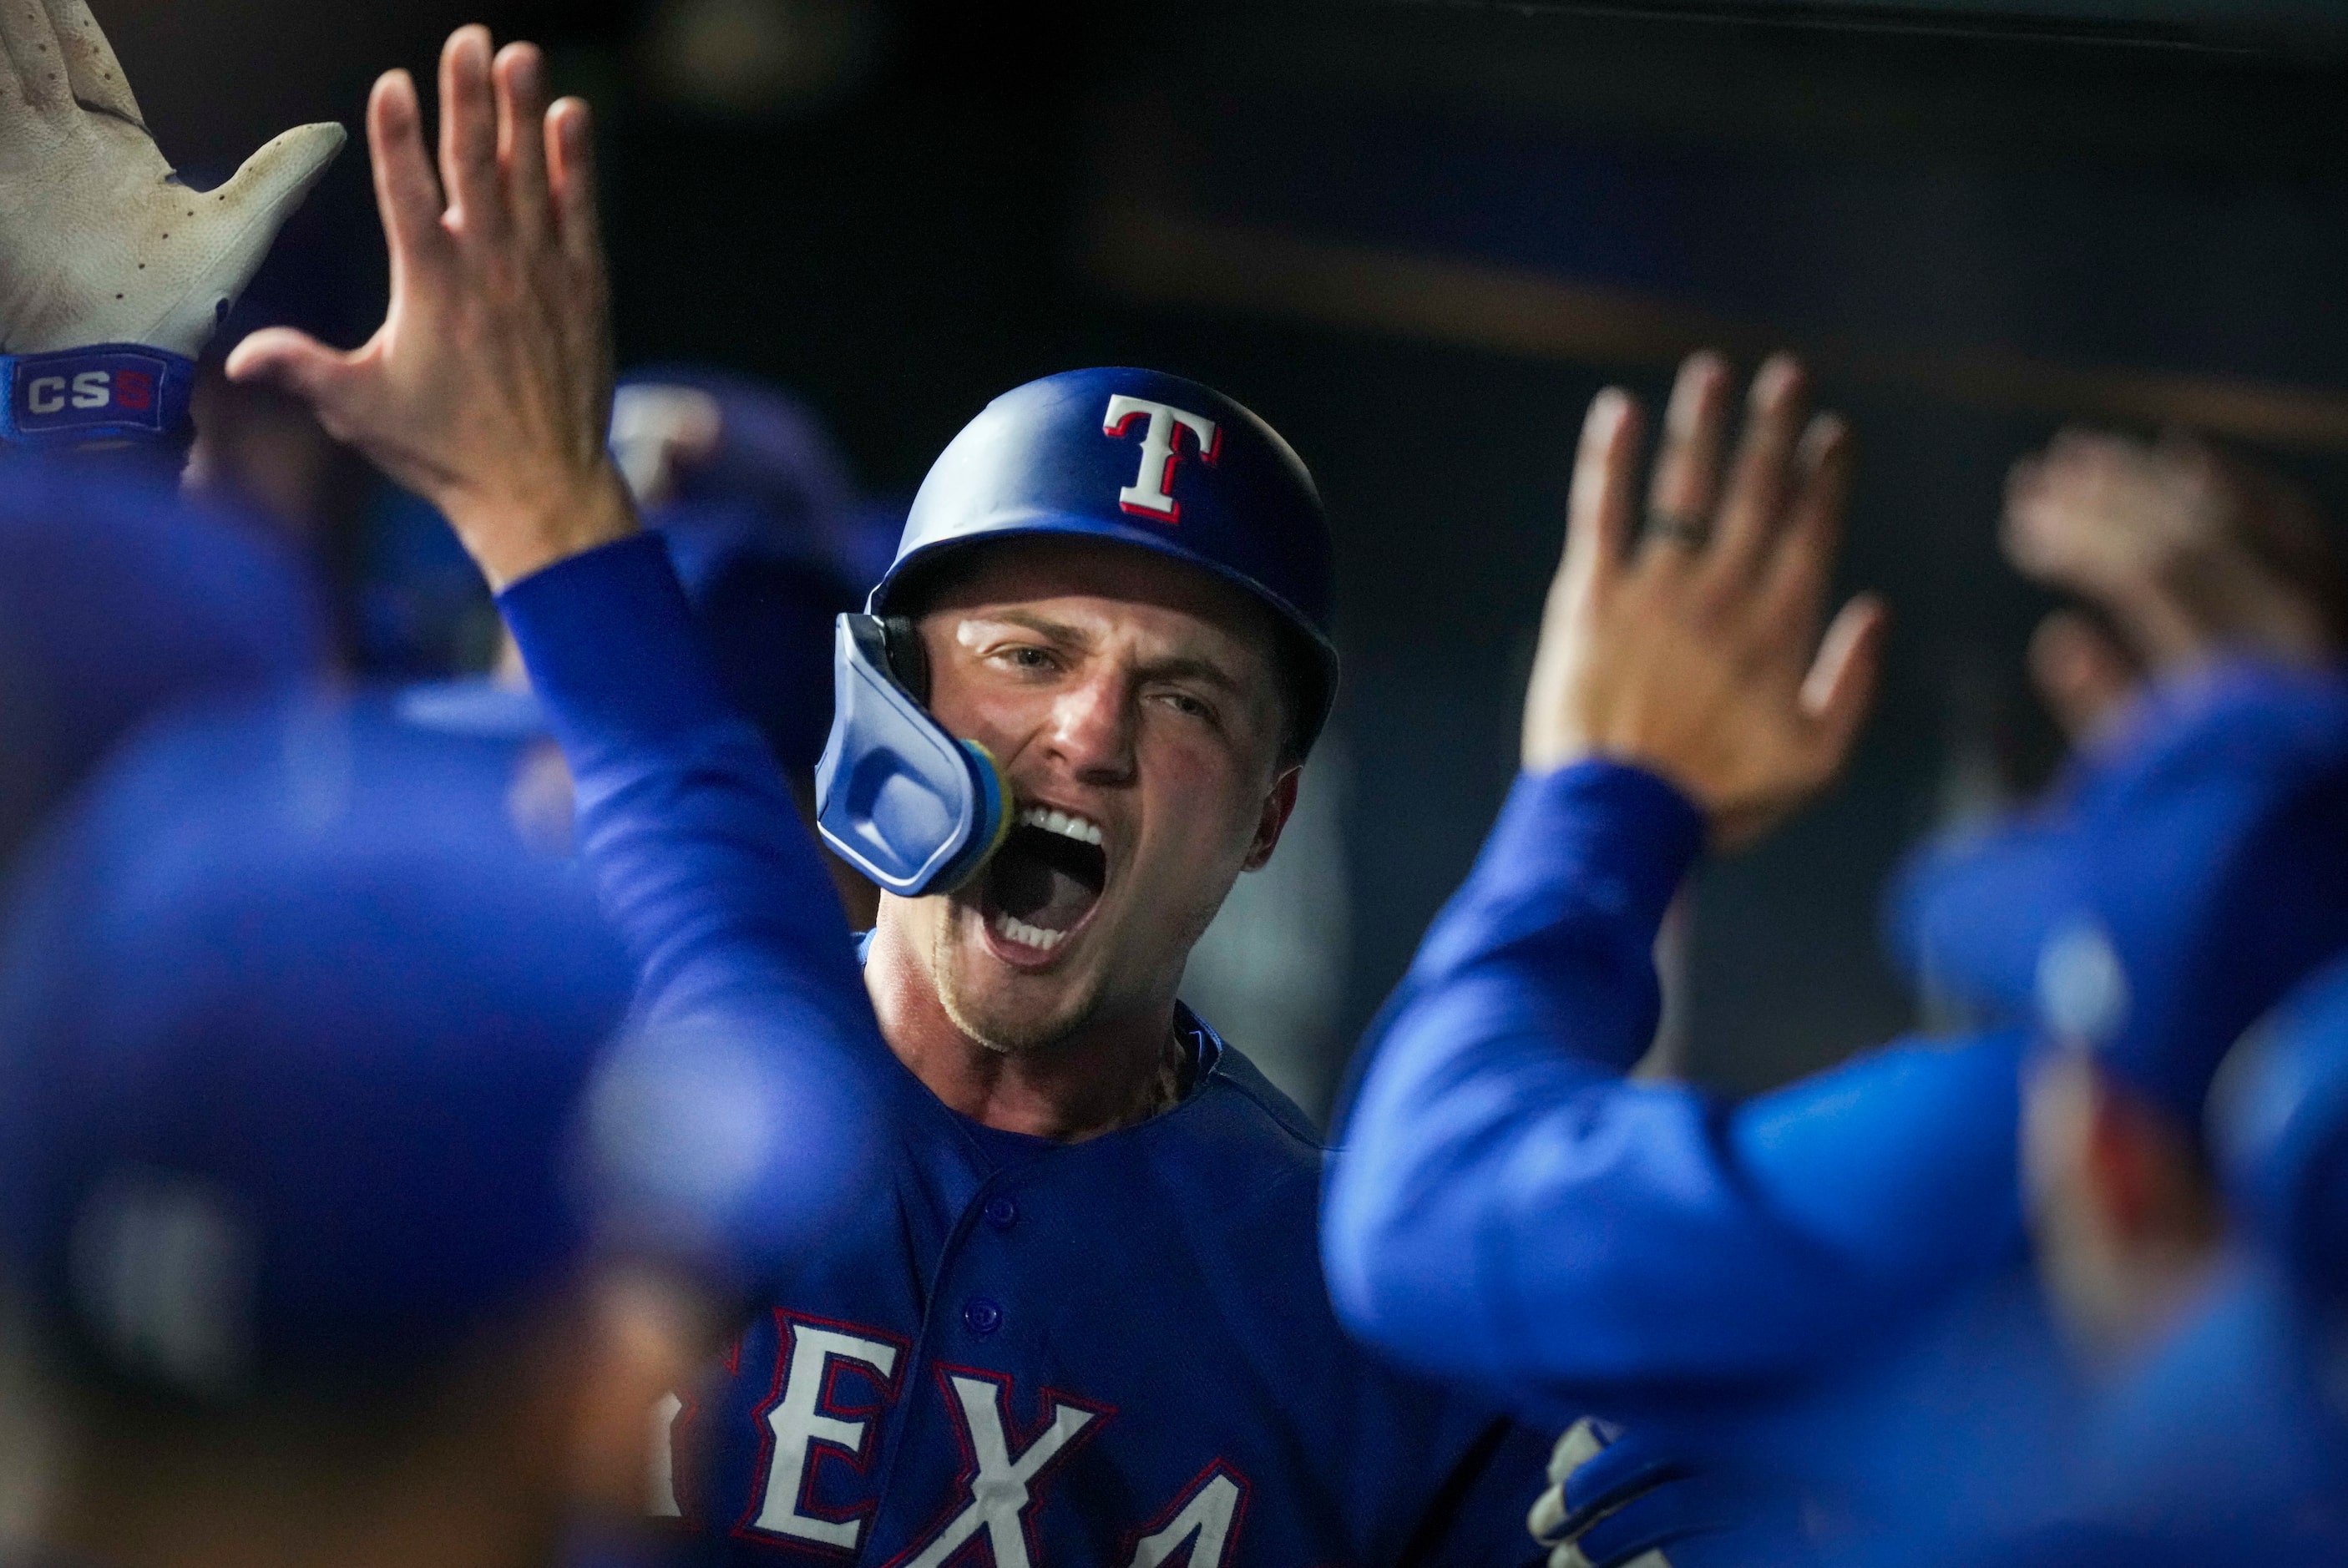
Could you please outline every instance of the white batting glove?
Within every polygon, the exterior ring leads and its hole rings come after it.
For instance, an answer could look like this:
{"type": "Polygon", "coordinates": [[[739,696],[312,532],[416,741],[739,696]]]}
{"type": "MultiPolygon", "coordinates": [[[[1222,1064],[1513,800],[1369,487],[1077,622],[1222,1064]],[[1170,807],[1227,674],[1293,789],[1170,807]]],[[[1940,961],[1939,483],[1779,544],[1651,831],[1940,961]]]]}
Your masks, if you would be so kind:
{"type": "Polygon", "coordinates": [[[333,123],[297,127],[263,146],[224,186],[201,193],[179,183],[150,134],[118,63],[84,0],[0,0],[0,442],[75,446],[114,440],[185,441],[194,359],[260,264],[282,224],[343,146],[345,132],[333,123]]]}

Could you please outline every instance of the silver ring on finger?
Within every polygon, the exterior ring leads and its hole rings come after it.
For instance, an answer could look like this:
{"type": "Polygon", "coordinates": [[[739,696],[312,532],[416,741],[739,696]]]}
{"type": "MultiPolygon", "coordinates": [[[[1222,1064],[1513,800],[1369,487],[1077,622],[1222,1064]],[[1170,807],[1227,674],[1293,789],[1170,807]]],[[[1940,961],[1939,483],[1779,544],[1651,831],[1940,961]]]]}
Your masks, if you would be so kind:
{"type": "Polygon", "coordinates": [[[1703,519],[1652,509],[1644,519],[1643,537],[1646,541],[1672,543],[1692,551],[1701,551],[1712,542],[1713,531],[1710,522],[1703,519]]]}

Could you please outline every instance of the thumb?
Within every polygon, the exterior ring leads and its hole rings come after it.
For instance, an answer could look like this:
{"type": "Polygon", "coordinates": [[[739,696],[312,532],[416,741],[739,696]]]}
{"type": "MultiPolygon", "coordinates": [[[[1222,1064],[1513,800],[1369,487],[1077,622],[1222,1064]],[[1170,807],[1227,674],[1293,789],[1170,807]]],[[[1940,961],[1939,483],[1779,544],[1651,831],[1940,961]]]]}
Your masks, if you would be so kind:
{"type": "Polygon", "coordinates": [[[180,206],[188,233],[171,242],[178,222],[162,229],[155,239],[177,246],[168,268],[158,260],[156,277],[173,275],[186,280],[183,287],[161,299],[153,321],[129,340],[149,343],[195,358],[263,261],[282,223],[339,150],[345,137],[339,126],[324,124],[296,128],[264,145],[224,184],[207,193],[163,186],[165,207],[180,206]]]}
{"type": "Polygon", "coordinates": [[[261,329],[242,340],[228,356],[223,369],[232,382],[269,386],[308,405],[331,428],[350,377],[350,357],[296,330],[283,326],[261,329]]]}
{"type": "Polygon", "coordinates": [[[263,222],[271,235],[292,208],[304,197],[348,140],[342,126],[329,122],[300,126],[281,134],[255,151],[228,181],[211,193],[241,224],[263,222]]]}

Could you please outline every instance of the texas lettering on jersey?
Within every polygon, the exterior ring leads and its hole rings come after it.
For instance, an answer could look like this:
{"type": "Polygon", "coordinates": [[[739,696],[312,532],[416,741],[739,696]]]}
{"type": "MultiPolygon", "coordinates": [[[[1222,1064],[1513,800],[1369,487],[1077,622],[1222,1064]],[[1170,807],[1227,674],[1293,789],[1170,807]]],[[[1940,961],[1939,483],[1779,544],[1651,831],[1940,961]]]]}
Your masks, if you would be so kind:
{"type": "MultiPolygon", "coordinates": [[[[860,1554],[877,1500],[873,1465],[884,1424],[901,1395],[910,1342],[882,1330],[776,1310],[772,1312],[779,1351],[773,1391],[752,1413],[763,1430],[749,1505],[730,1532],[738,1539],[850,1557],[860,1554]]],[[[939,1364],[930,1390],[954,1423],[966,1463],[933,1524],[884,1560],[885,1568],[942,1568],[978,1547],[996,1568],[1034,1568],[1040,1561],[1033,1514],[1045,1504],[1053,1470],[1118,1413],[1114,1408],[1047,1387],[1035,1395],[1035,1418],[1024,1426],[1014,1416],[1015,1379],[1006,1373],[939,1364]]],[[[1178,1559],[1191,1568],[1220,1568],[1235,1546],[1247,1503],[1248,1481],[1234,1465],[1211,1460],[1155,1514],[1135,1524],[1117,1559],[1127,1568],[1154,1568],[1178,1559]]],[[[673,1399],[664,1404],[655,1426],[654,1471],[669,1487],[652,1500],[656,1513],[683,1518],[685,1498],[675,1456],[688,1448],[702,1408],[673,1399]]],[[[739,1342],[728,1357],[729,1371],[739,1373],[739,1342]]]]}

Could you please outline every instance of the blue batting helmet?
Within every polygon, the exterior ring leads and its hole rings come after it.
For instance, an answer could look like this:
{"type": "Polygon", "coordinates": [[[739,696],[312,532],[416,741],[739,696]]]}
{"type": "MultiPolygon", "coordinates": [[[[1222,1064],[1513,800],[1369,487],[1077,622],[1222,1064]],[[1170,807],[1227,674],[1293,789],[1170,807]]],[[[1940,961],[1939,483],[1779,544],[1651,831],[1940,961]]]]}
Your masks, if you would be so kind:
{"type": "Polygon", "coordinates": [[[1318,734],[1335,688],[1337,658],[1331,634],[1334,576],[1331,542],[1317,489],[1303,463],[1277,432],[1242,405],[1193,380],[1146,369],[1103,368],[1067,372],[1034,381],[997,397],[953,438],[930,469],[911,508],[894,561],[870,598],[872,613],[887,614],[893,594],[924,565],[971,542],[1014,536],[1054,535],[1102,539],[1128,543],[1189,562],[1246,590],[1273,610],[1307,654],[1296,727],[1304,745],[1318,734]]]}
{"type": "MultiPolygon", "coordinates": [[[[1191,564],[1245,591],[1274,613],[1291,683],[1292,744],[1306,750],[1325,722],[1337,684],[1337,657],[1331,635],[1334,573],[1330,538],[1316,487],[1302,461],[1275,430],[1239,403],[1195,381],[1144,368],[1095,368],[1050,376],[1001,395],[955,437],[932,466],[914,500],[893,562],[867,603],[872,618],[905,614],[910,591],[936,562],[978,542],[1017,537],[1069,537],[1126,543],[1191,564]]],[[[875,625],[851,629],[845,617],[836,643],[834,727],[818,774],[819,827],[833,847],[885,889],[909,896],[954,886],[975,872],[1001,836],[1009,791],[983,750],[948,736],[926,717],[915,648],[875,625]]]]}

